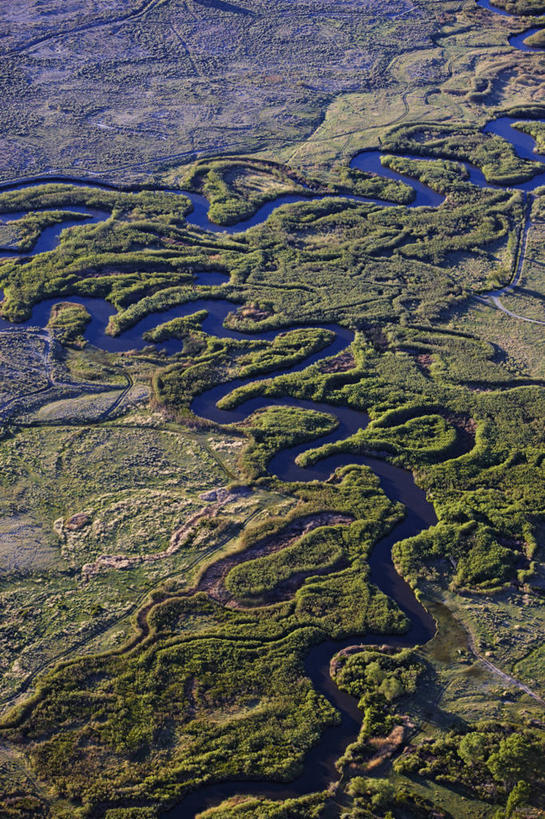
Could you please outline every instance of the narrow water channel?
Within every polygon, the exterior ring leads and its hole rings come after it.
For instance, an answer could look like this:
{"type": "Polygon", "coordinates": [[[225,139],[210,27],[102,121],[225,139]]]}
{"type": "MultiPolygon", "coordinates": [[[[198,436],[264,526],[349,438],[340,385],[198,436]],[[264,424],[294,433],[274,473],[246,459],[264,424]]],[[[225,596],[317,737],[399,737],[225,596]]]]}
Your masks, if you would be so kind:
{"type": "MultiPolygon", "coordinates": [[[[408,618],[409,630],[403,635],[365,635],[365,644],[388,644],[394,646],[410,646],[428,641],[434,633],[434,621],[416,599],[411,589],[396,571],[391,558],[391,549],[395,542],[418,533],[436,522],[435,512],[422,490],[417,487],[411,473],[379,459],[364,456],[339,454],[327,458],[308,468],[298,467],[295,457],[310,446],[345,438],[368,424],[369,418],[366,413],[352,408],[291,398],[254,398],[231,411],[218,410],[216,402],[234,388],[255,379],[236,379],[197,396],[191,406],[198,416],[220,423],[231,423],[242,420],[257,409],[274,404],[295,406],[328,412],[336,417],[339,425],[332,433],[317,440],[279,452],[269,463],[269,470],[285,481],[325,480],[338,466],[358,463],[367,465],[378,475],[382,488],[391,500],[402,502],[406,508],[406,518],[373,548],[370,559],[370,580],[399,605],[408,618]]],[[[307,756],[302,775],[288,785],[268,782],[250,783],[231,782],[207,786],[186,798],[169,816],[186,818],[227,796],[240,792],[283,797],[304,793],[324,787],[337,776],[335,762],[348,742],[355,737],[361,718],[353,698],[338,689],[329,676],[329,664],[332,656],[343,647],[358,643],[358,637],[341,641],[327,641],[311,648],[305,661],[305,671],[314,685],[340,712],[341,723],[328,729],[307,756]]],[[[234,306],[231,302],[219,299],[200,299],[147,317],[118,337],[108,336],[105,331],[114,308],[102,299],[70,296],[70,300],[84,305],[93,317],[84,334],[90,343],[112,352],[143,347],[142,333],[175,316],[189,315],[199,309],[206,309],[208,313],[202,329],[219,337],[265,339],[270,341],[286,329],[258,334],[244,334],[224,327],[223,322],[234,306]]],[[[335,337],[329,345],[288,370],[274,371],[274,375],[300,370],[324,358],[342,352],[353,340],[352,331],[335,324],[316,324],[334,331],[335,337]]],[[[52,306],[64,299],[56,298],[35,305],[31,317],[23,326],[45,326],[52,306]]],[[[196,284],[217,283],[223,273],[201,273],[196,284]]],[[[172,339],[170,353],[180,349],[181,342],[172,339]]],[[[3,321],[0,329],[15,327],[3,321]]]]}
{"type": "MultiPolygon", "coordinates": [[[[344,439],[369,423],[369,417],[359,410],[290,398],[255,398],[230,411],[219,410],[215,403],[234,388],[250,381],[239,379],[213,388],[195,398],[191,408],[199,416],[221,424],[243,420],[258,408],[274,404],[295,406],[328,412],[338,420],[338,426],[329,436],[279,452],[271,461],[268,470],[285,481],[325,480],[337,467],[352,464],[365,464],[378,475],[383,489],[390,499],[405,504],[405,519],[373,548],[370,558],[370,580],[397,603],[408,619],[409,629],[404,635],[365,635],[365,644],[387,644],[393,646],[411,646],[424,643],[434,635],[435,622],[416,599],[411,589],[396,571],[391,558],[392,546],[398,541],[417,534],[436,523],[435,511],[410,473],[377,458],[348,454],[339,454],[326,458],[305,469],[295,463],[296,456],[311,446],[344,439]]],[[[340,724],[327,730],[306,757],[302,775],[288,784],[264,782],[229,782],[205,786],[187,797],[168,814],[169,819],[185,819],[226,797],[239,793],[285,798],[321,789],[337,777],[335,761],[357,733],[361,718],[353,698],[339,691],[330,677],[329,666],[332,656],[343,647],[359,642],[358,636],[342,641],[326,641],[312,648],[305,661],[305,671],[314,685],[338,710],[341,716],[340,724]]],[[[227,300],[207,298],[204,290],[202,298],[147,316],[117,337],[106,334],[107,322],[116,310],[103,299],[76,296],[48,299],[35,306],[29,320],[20,325],[0,321],[0,331],[20,326],[46,326],[52,305],[67,299],[84,305],[92,317],[84,335],[89,342],[112,353],[141,348],[146,344],[141,334],[163,322],[204,309],[209,313],[203,323],[204,331],[220,337],[266,339],[271,340],[286,329],[256,334],[244,334],[224,327],[224,319],[236,306],[227,300]]],[[[326,197],[286,196],[266,204],[248,220],[226,228],[215,225],[208,219],[208,202],[198,195],[189,193],[194,209],[188,218],[190,224],[208,230],[235,233],[262,222],[280,205],[326,197]]],[[[382,166],[380,151],[367,151],[353,158],[352,166],[406,182],[416,191],[412,207],[438,207],[444,198],[416,180],[400,175],[382,166]]],[[[512,127],[515,119],[503,117],[487,125],[484,130],[509,140],[520,157],[545,163],[545,156],[536,154],[534,140],[512,127]]],[[[317,325],[332,329],[336,336],[330,345],[289,370],[301,370],[313,363],[342,351],[351,343],[353,336],[349,330],[336,324],[317,325]]],[[[82,222],[73,220],[43,230],[32,254],[46,252],[57,247],[62,229],[82,222]]],[[[211,271],[199,274],[196,283],[200,288],[225,282],[223,273],[211,271]]],[[[109,212],[70,206],[69,210],[85,214],[89,223],[108,218],[109,212]]],[[[488,185],[479,170],[466,165],[471,181],[483,187],[488,185]]],[[[517,187],[530,191],[545,181],[545,173],[517,187]]],[[[161,346],[170,354],[180,350],[181,341],[171,340],[161,346]]],[[[385,205],[389,203],[357,197],[343,197],[385,205]]],[[[22,214],[3,214],[3,219],[15,218],[22,214]]],[[[6,250],[8,256],[22,255],[6,250]]],[[[81,180],[82,185],[94,184],[81,180]]]]}
{"type": "MultiPolygon", "coordinates": [[[[542,30],[544,25],[529,28],[517,34],[509,36],[509,44],[513,47],[521,51],[530,53],[541,52],[545,50],[544,46],[533,46],[526,43],[526,39],[542,30]]],[[[514,17],[511,13],[492,3],[488,0],[477,0],[477,5],[487,10],[504,17],[514,17]]]]}

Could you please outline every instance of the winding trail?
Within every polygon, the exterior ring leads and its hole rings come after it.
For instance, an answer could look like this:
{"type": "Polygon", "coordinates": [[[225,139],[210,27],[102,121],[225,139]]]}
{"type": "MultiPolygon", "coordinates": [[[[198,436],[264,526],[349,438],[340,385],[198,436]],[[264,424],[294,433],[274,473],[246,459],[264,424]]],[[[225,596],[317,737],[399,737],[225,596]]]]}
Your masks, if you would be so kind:
{"type": "Polygon", "coordinates": [[[526,256],[527,239],[531,221],[531,214],[530,216],[531,205],[527,198],[525,210],[526,210],[524,222],[520,237],[514,276],[509,284],[503,287],[489,293],[485,296],[475,296],[479,301],[488,305],[491,303],[499,310],[516,319],[527,322],[545,325],[545,321],[534,319],[517,314],[511,311],[502,304],[501,297],[507,295],[515,290],[520,281],[526,256]]]}
{"type": "Polygon", "coordinates": [[[499,297],[491,295],[488,299],[482,297],[480,300],[487,304],[489,300],[498,309],[509,316],[513,318],[524,322],[536,324],[545,326],[545,321],[531,318],[526,316],[523,316],[512,311],[505,307],[501,302],[499,297]]]}
{"type": "Polygon", "coordinates": [[[545,700],[528,686],[516,678],[506,673],[480,653],[477,650],[470,632],[468,630],[468,640],[470,649],[473,654],[489,671],[503,680],[508,685],[517,688],[541,704],[545,706],[545,700]]]}

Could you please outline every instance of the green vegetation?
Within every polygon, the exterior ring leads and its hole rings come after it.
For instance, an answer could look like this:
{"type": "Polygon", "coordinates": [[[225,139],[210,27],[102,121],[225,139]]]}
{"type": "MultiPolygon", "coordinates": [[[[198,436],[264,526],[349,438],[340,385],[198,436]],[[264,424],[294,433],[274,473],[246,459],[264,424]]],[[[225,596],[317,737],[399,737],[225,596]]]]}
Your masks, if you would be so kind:
{"type": "Polygon", "coordinates": [[[343,556],[343,535],[341,527],[328,527],[312,531],[294,544],[273,555],[256,559],[233,568],[226,579],[226,588],[238,598],[246,598],[250,596],[259,596],[274,590],[295,574],[314,572],[319,569],[324,570],[331,569],[343,556]]]}
{"type": "Polygon", "coordinates": [[[383,138],[383,148],[398,153],[413,153],[444,158],[465,160],[480,168],[488,182],[498,185],[508,185],[529,179],[542,171],[541,164],[519,158],[510,144],[496,135],[480,133],[479,129],[457,125],[447,125],[431,124],[427,125],[401,126],[392,130],[383,138]]]}
{"type": "Polygon", "coordinates": [[[30,211],[21,218],[10,220],[11,224],[10,227],[17,233],[17,241],[16,246],[18,251],[23,252],[31,251],[42,232],[45,228],[60,224],[68,220],[75,221],[85,219],[85,214],[67,211],[52,211],[42,212],[38,211],[34,212],[30,211]]]}
{"type": "Polygon", "coordinates": [[[248,429],[250,436],[250,443],[245,453],[241,464],[245,472],[254,479],[265,473],[268,461],[279,451],[315,437],[319,437],[332,431],[336,425],[335,419],[324,413],[288,407],[277,407],[273,406],[256,412],[248,421],[248,429]]]}
{"type": "MultiPolygon", "coordinates": [[[[541,122],[537,121],[535,122],[519,122],[514,125],[517,129],[530,135],[536,142],[536,150],[539,152],[545,148],[545,125],[541,122]]],[[[539,39],[543,33],[540,32],[531,38],[528,38],[528,42],[533,45],[539,45],[539,39]]]]}
{"type": "Polygon", "coordinates": [[[544,774],[542,760],[544,736],[542,731],[528,728],[521,730],[513,726],[485,723],[476,723],[470,731],[451,732],[435,742],[422,744],[403,754],[395,764],[396,771],[406,773],[417,772],[433,780],[456,784],[484,799],[503,802],[506,807],[505,816],[512,816],[515,809],[530,806],[541,807],[540,792],[544,774]]]}
{"type": "Polygon", "coordinates": [[[338,176],[326,184],[321,180],[306,178],[280,163],[241,157],[226,157],[210,161],[199,161],[189,168],[174,169],[164,179],[170,184],[175,184],[185,190],[192,190],[204,194],[210,205],[208,215],[211,221],[224,225],[231,225],[248,218],[263,205],[285,194],[311,195],[330,193],[350,193],[407,204],[412,200],[413,193],[410,187],[401,182],[389,180],[344,167],[338,170],[338,176]]]}
{"type": "Polygon", "coordinates": [[[239,819],[239,817],[254,817],[258,815],[264,819],[314,819],[321,816],[326,799],[326,794],[317,794],[294,799],[290,799],[278,802],[268,800],[247,798],[243,801],[238,801],[231,803],[224,803],[220,806],[206,811],[200,814],[201,819],[239,819]]]}
{"type": "MultiPolygon", "coordinates": [[[[365,554],[377,536],[392,523],[392,506],[379,491],[376,478],[367,470],[359,467],[342,470],[336,484],[292,487],[300,502],[297,515],[314,510],[350,511],[355,520],[345,543],[352,562],[350,568],[318,582],[309,580],[288,603],[253,611],[226,609],[209,597],[215,595],[213,577],[203,573],[199,587],[209,593],[157,595],[139,619],[140,637],[132,640],[132,651],[118,651],[64,663],[43,678],[33,698],[5,719],[4,726],[12,742],[21,749],[31,742],[33,763],[38,776],[54,783],[59,796],[83,802],[85,813],[97,805],[118,806],[122,789],[124,804],[143,795],[156,804],[168,803],[205,781],[232,776],[287,778],[299,769],[305,752],[325,725],[337,719],[327,700],[314,692],[302,669],[302,660],[311,645],[324,637],[359,632],[403,630],[405,621],[383,596],[365,582],[365,554]],[[289,736],[291,752],[288,758],[283,751],[289,736]],[[211,766],[210,744],[216,748],[211,766]],[[225,715],[217,726],[217,714],[225,715]]],[[[285,524],[284,519],[275,519],[255,530],[252,537],[277,534],[285,524]]],[[[327,528],[314,530],[327,535],[327,528]]]]}
{"type": "MultiPolygon", "coordinates": [[[[1,234],[27,252],[45,227],[81,217],[73,207],[105,210],[104,222],[72,226],[51,252],[1,261],[2,317],[18,323],[44,298],[61,298],[44,329],[13,328],[0,334],[0,699],[0,814],[19,819],[152,819],[202,786],[233,780],[288,782],[302,771],[308,752],[340,714],[324,694],[323,679],[359,703],[361,722],[337,760],[338,783],[316,782],[316,793],[291,799],[234,798],[202,814],[208,817],[523,817],[543,814],[545,568],[545,385],[543,326],[501,313],[479,296],[520,276],[518,288],[500,297],[513,314],[544,322],[545,199],[508,188],[541,172],[542,164],[520,159],[506,141],[481,131],[492,116],[536,117],[517,126],[543,145],[542,70],[535,55],[521,55],[508,46],[509,22],[469,3],[390,4],[386,11],[349,2],[311,10],[299,3],[155,2],[95,9],[88,3],[56,10],[45,0],[38,22],[24,9],[11,18],[3,36],[5,176],[73,163],[76,142],[80,168],[117,167],[110,177],[150,189],[100,188],[57,183],[0,192],[0,214],[26,213],[1,234]],[[409,618],[373,583],[369,565],[373,549],[392,540],[394,565],[438,623],[437,635],[425,645],[405,648],[409,618]],[[102,297],[115,309],[106,329],[114,337],[156,313],[143,350],[109,354],[83,342],[90,315],[73,296],[102,297]],[[152,173],[162,185],[204,194],[216,224],[232,225],[284,193],[309,198],[274,210],[266,221],[244,232],[207,232],[191,225],[188,197],[152,187],[144,162],[161,156],[152,173]],[[409,208],[411,187],[348,167],[357,150],[379,146],[385,167],[421,181],[446,198],[438,208],[409,208]],[[338,457],[327,481],[284,482],[272,474],[271,460],[295,444],[305,444],[300,466],[338,457]],[[192,401],[207,389],[238,382],[219,404],[224,411],[240,406],[242,420],[219,426],[192,413],[192,401]],[[405,475],[399,504],[394,499],[395,468],[409,470],[436,510],[437,524],[425,529],[420,494],[405,475]],[[206,330],[215,299],[233,304],[224,324],[248,336],[219,338],[206,330]],[[360,412],[360,429],[325,447],[322,437],[337,429],[338,406],[360,412]],[[355,333],[347,349],[328,356],[332,321],[355,333]],[[474,163],[497,189],[471,185],[462,162],[474,163]],[[362,459],[387,461],[382,485],[362,459]],[[330,640],[344,640],[316,668],[312,661],[330,640]],[[281,403],[285,397],[325,403],[316,410],[281,403]],[[222,284],[200,285],[199,273],[225,273],[222,284]],[[256,396],[272,403],[244,413],[243,402],[256,396]],[[179,338],[172,357],[152,346],[179,338]],[[423,532],[401,540],[403,520],[416,532],[421,518],[423,532]],[[85,122],[86,145],[80,147],[73,124],[85,122]],[[382,199],[385,205],[350,200],[346,193],[382,199]],[[52,89],[47,106],[36,90],[39,81],[52,89]]],[[[539,3],[506,7],[539,14],[539,3]]]]}
{"type": "Polygon", "coordinates": [[[545,45],[545,34],[544,29],[542,29],[527,37],[525,41],[526,45],[530,46],[537,49],[542,49],[545,45]]]}
{"type": "Polygon", "coordinates": [[[209,218],[215,223],[228,225],[241,221],[250,216],[263,204],[287,193],[305,193],[306,185],[287,169],[275,163],[235,158],[224,158],[210,162],[202,161],[194,164],[189,170],[182,168],[180,177],[175,170],[169,178],[182,189],[190,189],[204,194],[210,203],[209,218]]]}
{"type": "Polygon", "coordinates": [[[92,318],[83,305],[67,302],[61,302],[52,308],[48,328],[63,345],[82,346],[86,343],[82,335],[86,326],[92,318]]]}
{"type": "Polygon", "coordinates": [[[155,398],[177,410],[188,408],[194,396],[219,383],[227,382],[236,377],[249,378],[276,369],[293,365],[327,346],[334,338],[333,332],[325,329],[306,328],[294,330],[278,335],[272,342],[248,340],[219,339],[195,330],[199,320],[197,314],[183,321],[175,320],[167,324],[159,325],[153,333],[146,335],[149,340],[161,340],[169,335],[180,335],[184,338],[186,354],[191,356],[190,360],[170,365],[159,371],[154,379],[155,398]]]}
{"type": "Polygon", "coordinates": [[[449,819],[450,815],[444,811],[438,811],[433,802],[414,791],[403,788],[397,789],[385,779],[355,776],[351,780],[347,790],[353,801],[350,812],[342,815],[348,817],[357,817],[357,819],[372,819],[394,815],[393,811],[398,811],[411,816],[426,818],[432,812],[443,819],[449,819]]]}
{"type": "MultiPolygon", "coordinates": [[[[335,198],[281,207],[263,224],[233,237],[190,230],[183,220],[188,200],[165,193],[115,193],[57,186],[33,189],[32,196],[65,200],[119,202],[112,218],[100,224],[76,227],[63,233],[59,247],[46,255],[3,263],[0,278],[4,290],[3,315],[13,321],[28,317],[30,306],[47,296],[72,294],[100,296],[111,302],[119,312],[110,319],[108,331],[115,335],[148,314],[197,298],[204,292],[193,285],[198,271],[220,270],[230,274],[229,284],[207,288],[211,296],[226,295],[235,302],[267,303],[268,327],[338,318],[362,327],[395,320],[397,315],[434,319],[467,296],[467,291],[486,289],[492,279],[509,279],[513,268],[523,203],[521,194],[504,191],[483,190],[463,182],[454,165],[396,160],[396,166],[416,176],[434,174],[436,188],[449,187],[449,205],[424,211],[359,203],[335,198]],[[445,262],[457,262],[454,274],[445,262]]],[[[0,194],[19,207],[23,192],[0,194]]]]}
{"type": "MultiPolygon", "coordinates": [[[[263,645],[249,637],[234,640],[220,639],[222,628],[214,634],[160,648],[151,646],[136,655],[133,662],[116,659],[91,661],[87,668],[72,665],[64,669],[61,676],[71,689],[76,682],[88,692],[68,694],[62,681],[54,699],[58,708],[63,700],[78,722],[89,723],[87,728],[65,725],[53,742],[38,743],[33,756],[40,775],[52,779],[60,795],[79,798],[88,809],[97,802],[113,807],[126,805],[131,793],[143,793],[157,805],[211,779],[210,744],[217,746],[214,756],[221,776],[240,775],[285,777],[301,762],[302,756],[324,725],[334,720],[334,712],[327,702],[314,694],[307,680],[300,678],[300,655],[313,637],[312,630],[302,629],[285,638],[274,639],[263,645]],[[268,694],[256,703],[256,692],[267,668],[268,694]],[[219,732],[212,713],[232,710],[219,732]],[[285,758],[282,739],[289,734],[293,751],[290,759],[285,758]],[[89,736],[95,751],[82,755],[78,748],[89,736]],[[177,742],[175,725],[184,725],[185,741],[177,742]],[[165,767],[165,747],[175,750],[174,759],[165,767]],[[136,679],[140,679],[140,695],[135,698],[136,679]],[[109,771],[104,777],[100,773],[107,759],[109,771]],[[185,770],[184,783],[179,782],[180,770],[185,770]],[[228,753],[235,746],[238,754],[228,753]]],[[[24,731],[25,741],[37,739],[51,718],[46,715],[54,701],[49,694],[50,705],[45,710],[38,702],[24,731]]],[[[49,678],[48,687],[56,685],[56,678],[49,678]]]]}
{"type": "MultiPolygon", "coordinates": [[[[355,762],[364,762],[370,755],[372,747],[368,742],[372,737],[387,736],[399,726],[404,726],[404,718],[397,712],[398,700],[416,691],[419,678],[423,672],[423,666],[412,652],[406,650],[396,654],[389,654],[370,649],[338,659],[334,674],[337,684],[358,699],[358,705],[363,714],[362,724],[357,741],[349,745],[338,763],[340,768],[355,762]]],[[[396,744],[401,745],[399,737],[396,744]]],[[[403,729],[399,736],[403,737],[403,729]]]]}
{"type": "MultiPolygon", "coordinates": [[[[409,419],[405,423],[397,425],[382,425],[386,419],[380,419],[339,444],[328,444],[312,452],[306,451],[297,461],[302,465],[308,465],[323,457],[342,451],[370,454],[378,453],[388,456],[393,462],[422,464],[426,461],[434,462],[447,456],[456,449],[457,441],[456,429],[440,415],[430,413],[409,419]]],[[[410,408],[409,412],[418,412],[425,408],[410,408]]]]}
{"type": "Polygon", "coordinates": [[[145,332],[144,339],[156,344],[171,338],[188,339],[193,338],[197,343],[198,339],[197,333],[201,330],[201,324],[207,315],[207,310],[200,310],[189,316],[181,318],[177,318],[159,325],[152,330],[145,332]]]}

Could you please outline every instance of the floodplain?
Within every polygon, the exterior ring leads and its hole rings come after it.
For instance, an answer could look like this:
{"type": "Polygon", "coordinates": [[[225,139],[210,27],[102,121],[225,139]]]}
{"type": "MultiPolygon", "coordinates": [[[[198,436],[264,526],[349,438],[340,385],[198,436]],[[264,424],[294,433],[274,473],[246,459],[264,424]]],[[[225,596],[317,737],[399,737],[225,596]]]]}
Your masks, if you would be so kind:
{"type": "Polygon", "coordinates": [[[3,13],[2,45],[11,86],[3,111],[6,155],[1,181],[38,177],[0,189],[0,308],[0,814],[9,817],[136,819],[202,817],[538,817],[545,811],[544,538],[543,195],[543,66],[539,33],[544,10],[538,3],[404,2],[385,11],[375,3],[240,4],[164,0],[145,4],[79,4],[37,15],[29,2],[3,13]],[[127,103],[145,77],[149,92],[128,115],[127,103]],[[238,123],[233,142],[225,125],[238,123]]]}

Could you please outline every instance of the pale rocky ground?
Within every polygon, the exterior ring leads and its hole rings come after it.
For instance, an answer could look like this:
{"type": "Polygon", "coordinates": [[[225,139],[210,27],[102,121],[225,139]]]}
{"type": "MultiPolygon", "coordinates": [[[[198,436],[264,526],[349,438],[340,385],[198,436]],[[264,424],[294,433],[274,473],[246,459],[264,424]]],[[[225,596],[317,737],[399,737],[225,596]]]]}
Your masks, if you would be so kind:
{"type": "Polygon", "coordinates": [[[387,4],[349,0],[261,0],[236,4],[169,0],[109,0],[60,3],[28,1],[0,6],[0,53],[4,54],[0,76],[4,104],[0,117],[0,179],[47,172],[118,172],[122,175],[148,170],[163,158],[185,159],[198,152],[226,153],[277,147],[310,134],[322,120],[327,105],[339,94],[361,92],[384,82],[384,52],[410,42],[410,48],[431,46],[429,15],[409,0],[393,0],[387,4]]]}

